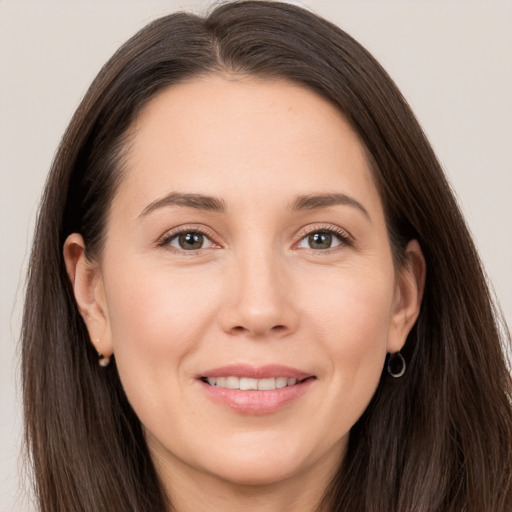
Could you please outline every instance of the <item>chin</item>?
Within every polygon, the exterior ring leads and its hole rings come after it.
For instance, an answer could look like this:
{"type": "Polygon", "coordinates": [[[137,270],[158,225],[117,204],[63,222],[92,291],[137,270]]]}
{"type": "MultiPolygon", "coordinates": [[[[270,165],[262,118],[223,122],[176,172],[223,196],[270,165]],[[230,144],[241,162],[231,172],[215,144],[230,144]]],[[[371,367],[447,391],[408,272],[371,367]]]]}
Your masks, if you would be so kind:
{"type": "Polygon", "coordinates": [[[298,464],[298,460],[288,461],[278,461],[274,459],[263,461],[256,461],[238,458],[226,464],[219,464],[214,467],[210,473],[214,477],[229,482],[234,485],[243,487],[246,486],[251,487],[272,486],[293,477],[302,471],[302,464],[298,464]]]}
{"type": "Polygon", "coordinates": [[[253,432],[252,439],[248,438],[246,443],[240,440],[216,455],[209,462],[209,473],[213,476],[239,486],[271,486],[295,477],[318,465],[319,471],[323,471],[320,467],[338,467],[338,462],[342,460],[345,444],[344,440],[339,446],[335,445],[329,448],[321,443],[313,444],[302,438],[293,439],[290,435],[278,439],[266,440],[262,437],[258,440],[253,432]],[[326,465],[326,458],[330,459],[330,463],[326,465]]]}

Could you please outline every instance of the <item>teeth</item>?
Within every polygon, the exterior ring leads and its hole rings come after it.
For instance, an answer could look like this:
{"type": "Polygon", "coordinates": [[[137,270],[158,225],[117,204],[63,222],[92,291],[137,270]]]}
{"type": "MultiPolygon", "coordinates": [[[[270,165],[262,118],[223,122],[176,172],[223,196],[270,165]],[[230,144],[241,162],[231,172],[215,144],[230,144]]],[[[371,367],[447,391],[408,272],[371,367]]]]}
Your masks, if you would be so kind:
{"type": "MultiPolygon", "coordinates": [[[[240,389],[240,379],[236,377],[226,377],[225,386],[226,388],[231,389],[240,389]]],[[[217,386],[218,384],[218,380],[216,384],[217,386]]]]}
{"type": "Polygon", "coordinates": [[[276,382],[275,384],[276,388],[283,388],[287,386],[287,378],[285,378],[279,377],[281,378],[276,378],[276,382]]]}
{"type": "Polygon", "coordinates": [[[209,377],[205,380],[212,386],[240,390],[273,390],[295,385],[298,379],[282,377],[257,379],[244,377],[240,378],[232,376],[228,376],[226,377],[209,377]]]}
{"type": "Polygon", "coordinates": [[[258,388],[258,383],[257,379],[247,378],[240,378],[240,390],[257,390],[258,388]]]}
{"type": "Polygon", "coordinates": [[[257,384],[258,390],[271,390],[276,389],[276,379],[274,378],[267,378],[263,379],[258,379],[257,384]]]}

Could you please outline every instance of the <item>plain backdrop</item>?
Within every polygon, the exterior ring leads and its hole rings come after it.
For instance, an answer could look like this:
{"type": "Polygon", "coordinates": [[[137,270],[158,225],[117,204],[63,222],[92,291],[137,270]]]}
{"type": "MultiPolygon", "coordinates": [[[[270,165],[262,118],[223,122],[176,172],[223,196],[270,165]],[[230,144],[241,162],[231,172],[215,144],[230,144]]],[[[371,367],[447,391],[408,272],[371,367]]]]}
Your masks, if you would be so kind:
{"type": "MultiPolygon", "coordinates": [[[[306,0],[300,3],[338,24],[366,46],[386,68],[411,104],[452,183],[476,240],[489,276],[510,326],[512,317],[512,200],[512,3],[503,0],[383,1],[306,0]]],[[[23,456],[19,454],[22,433],[19,382],[19,333],[24,277],[37,204],[54,152],[73,111],[100,67],[122,42],[155,17],[180,9],[203,12],[208,3],[197,1],[82,1],[0,0],[0,512],[27,512],[35,509],[23,489],[28,486],[22,477],[23,456]]]]}

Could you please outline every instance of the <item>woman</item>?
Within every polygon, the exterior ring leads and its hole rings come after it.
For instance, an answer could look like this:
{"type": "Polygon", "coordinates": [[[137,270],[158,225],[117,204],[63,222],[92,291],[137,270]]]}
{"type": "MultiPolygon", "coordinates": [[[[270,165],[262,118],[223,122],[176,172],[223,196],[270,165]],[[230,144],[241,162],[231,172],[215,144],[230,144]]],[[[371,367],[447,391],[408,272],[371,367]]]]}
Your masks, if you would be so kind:
{"type": "Polygon", "coordinates": [[[38,220],[24,315],[23,375],[27,440],[30,445],[41,510],[226,510],[507,511],[512,506],[512,418],[509,374],[503,357],[499,327],[476,251],[442,172],[411,111],[385,72],[360,45],[338,28],[292,5],[241,1],[218,7],[205,19],[181,13],[156,20],[125,44],[100,72],[74,116],[54,162],[38,220]]]}

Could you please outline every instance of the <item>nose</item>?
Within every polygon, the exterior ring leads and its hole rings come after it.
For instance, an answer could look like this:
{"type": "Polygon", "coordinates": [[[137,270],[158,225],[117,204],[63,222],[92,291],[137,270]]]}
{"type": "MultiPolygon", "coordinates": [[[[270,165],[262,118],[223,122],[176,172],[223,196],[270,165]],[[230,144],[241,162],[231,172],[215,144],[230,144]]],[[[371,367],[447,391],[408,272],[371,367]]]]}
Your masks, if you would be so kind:
{"type": "Polygon", "coordinates": [[[294,302],[293,286],[285,262],[268,250],[263,252],[241,255],[236,265],[229,273],[229,277],[226,281],[227,297],[219,316],[222,330],[232,335],[240,335],[253,338],[284,337],[296,331],[299,320],[299,315],[294,302]]]}

